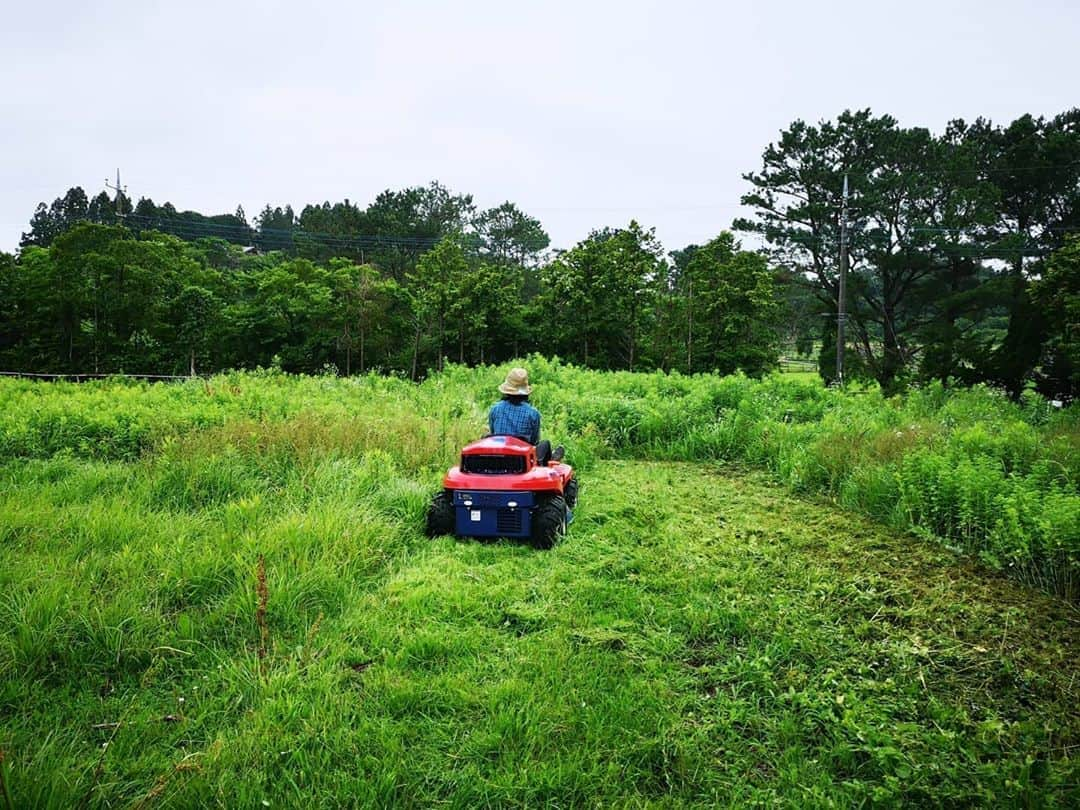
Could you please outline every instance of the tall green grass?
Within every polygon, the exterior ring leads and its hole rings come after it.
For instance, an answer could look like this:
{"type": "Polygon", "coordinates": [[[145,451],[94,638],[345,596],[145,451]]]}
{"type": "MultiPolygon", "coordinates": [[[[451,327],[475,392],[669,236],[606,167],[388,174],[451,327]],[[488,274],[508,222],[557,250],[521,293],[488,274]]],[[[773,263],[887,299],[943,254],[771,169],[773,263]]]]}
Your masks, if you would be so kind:
{"type": "Polygon", "coordinates": [[[1012,544],[1024,531],[1075,543],[1061,528],[1076,497],[1073,417],[1033,398],[1016,407],[989,391],[921,390],[900,401],[786,380],[592,373],[533,357],[529,362],[546,434],[565,443],[583,474],[583,497],[568,541],[545,553],[520,544],[428,540],[420,534],[427,500],[461,444],[478,435],[502,370],[451,368],[417,386],[401,379],[235,374],[173,386],[115,380],[87,385],[2,383],[0,394],[0,746],[17,807],[496,806],[1074,806],[1079,734],[1073,667],[1080,641],[1072,607],[987,573],[942,549],[784,492],[777,481],[970,549],[1034,581],[1037,547],[1012,544]],[[717,476],[715,463],[646,463],[649,458],[739,462],[768,472],[717,476]],[[1015,516],[994,510],[1002,481],[1015,501],[1015,516]]]}
{"type": "MultiPolygon", "coordinates": [[[[567,445],[569,457],[581,466],[603,457],[737,462],[762,467],[795,493],[827,496],[892,526],[937,539],[980,558],[988,564],[1071,600],[1080,599],[1080,409],[1057,410],[1033,394],[1017,404],[991,389],[948,390],[937,384],[888,400],[873,390],[843,392],[780,376],[757,381],[742,377],[593,372],[534,356],[528,362],[545,434],[567,445]]],[[[0,458],[156,459],[170,468],[161,497],[176,505],[224,502],[253,490],[257,483],[232,468],[235,454],[258,456],[259,478],[276,482],[291,469],[293,456],[334,451],[348,455],[378,451],[400,469],[434,479],[463,443],[481,433],[500,370],[452,366],[417,385],[394,377],[295,377],[273,372],[235,373],[173,385],[113,380],[80,384],[0,380],[0,458]]]]}

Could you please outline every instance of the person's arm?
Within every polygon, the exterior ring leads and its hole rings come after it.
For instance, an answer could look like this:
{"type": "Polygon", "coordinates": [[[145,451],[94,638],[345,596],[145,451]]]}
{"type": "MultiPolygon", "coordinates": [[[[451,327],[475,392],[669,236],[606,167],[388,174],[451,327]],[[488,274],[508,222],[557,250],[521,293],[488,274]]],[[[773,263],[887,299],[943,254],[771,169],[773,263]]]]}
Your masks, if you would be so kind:
{"type": "Polygon", "coordinates": [[[494,435],[494,426],[493,428],[494,412],[495,406],[491,406],[493,407],[489,408],[488,417],[489,435],[494,435]]]}
{"type": "Polygon", "coordinates": [[[536,411],[536,418],[530,443],[534,445],[534,446],[538,444],[540,440],[540,423],[541,419],[539,411],[536,411]]]}

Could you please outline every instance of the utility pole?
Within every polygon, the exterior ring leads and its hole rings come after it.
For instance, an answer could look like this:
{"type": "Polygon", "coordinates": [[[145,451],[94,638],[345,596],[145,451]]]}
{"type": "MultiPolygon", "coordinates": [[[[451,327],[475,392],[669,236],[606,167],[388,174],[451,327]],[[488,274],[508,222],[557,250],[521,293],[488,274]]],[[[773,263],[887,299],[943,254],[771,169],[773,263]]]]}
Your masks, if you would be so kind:
{"type": "Polygon", "coordinates": [[[121,209],[121,194],[126,192],[126,186],[121,186],[120,175],[120,171],[117,167],[116,182],[115,186],[110,185],[108,177],[105,181],[106,188],[116,191],[114,207],[116,216],[121,219],[125,216],[121,209]]]}
{"type": "Polygon", "coordinates": [[[693,335],[693,277],[689,278],[689,296],[687,309],[688,311],[688,327],[687,356],[688,360],[687,373],[693,374],[692,359],[693,335]]]}
{"type": "Polygon", "coordinates": [[[844,383],[845,336],[846,314],[846,279],[848,268],[848,174],[845,172],[843,184],[840,249],[840,268],[839,273],[836,360],[837,381],[842,387],[844,383]]]}

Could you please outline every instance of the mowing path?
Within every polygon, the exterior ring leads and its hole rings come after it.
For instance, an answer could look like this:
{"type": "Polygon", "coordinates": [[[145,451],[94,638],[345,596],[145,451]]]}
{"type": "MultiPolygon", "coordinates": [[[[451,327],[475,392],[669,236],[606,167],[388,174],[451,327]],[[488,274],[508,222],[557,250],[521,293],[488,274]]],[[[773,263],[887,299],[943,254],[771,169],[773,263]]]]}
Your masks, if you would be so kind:
{"type": "MultiPolygon", "coordinates": [[[[284,541],[266,551],[270,649],[260,664],[254,620],[237,613],[242,633],[223,630],[223,615],[255,600],[250,557],[221,555],[222,584],[206,592],[219,608],[146,606],[161,613],[162,643],[146,668],[112,677],[15,665],[15,629],[0,627],[0,739],[11,765],[7,776],[19,801],[62,804],[84,797],[91,806],[339,806],[343,803],[390,806],[813,806],[898,805],[1076,806],[1080,801],[1080,623],[1075,609],[987,572],[941,548],[882,529],[825,505],[793,500],[756,475],[701,465],[603,461],[587,472],[571,536],[549,553],[518,545],[420,539],[415,514],[401,515],[384,497],[382,519],[400,537],[375,574],[358,579],[343,560],[339,540],[318,529],[322,502],[301,502],[290,512],[196,510],[179,542],[200,546],[199,532],[232,520],[251,538],[282,537],[286,524],[301,533],[310,553],[286,559],[284,541]],[[287,617],[316,612],[325,614],[289,636],[287,617]],[[316,583],[287,600],[287,581],[316,583]],[[168,628],[182,620],[189,642],[176,641],[168,628]]],[[[7,489],[6,505],[4,563],[31,553],[35,512],[13,512],[20,493],[7,489]]],[[[78,573],[92,552],[81,546],[67,557],[56,540],[56,575],[105,606],[118,582],[80,583],[78,573]]],[[[91,509],[82,490],[76,505],[57,495],[38,519],[64,525],[64,509],[91,509]]],[[[138,544],[102,549],[95,571],[127,564],[138,544]]],[[[21,590],[4,607],[13,616],[21,590]]]]}

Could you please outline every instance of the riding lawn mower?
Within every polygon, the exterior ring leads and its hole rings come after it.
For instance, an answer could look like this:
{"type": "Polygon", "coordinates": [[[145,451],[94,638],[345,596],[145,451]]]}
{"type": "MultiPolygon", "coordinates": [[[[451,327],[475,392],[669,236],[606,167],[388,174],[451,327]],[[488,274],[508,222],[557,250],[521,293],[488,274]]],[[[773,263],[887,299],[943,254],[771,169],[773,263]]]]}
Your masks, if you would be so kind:
{"type": "Polygon", "coordinates": [[[499,537],[528,539],[536,548],[549,549],[565,531],[577,500],[578,482],[570,465],[563,463],[560,447],[546,463],[538,463],[536,447],[516,437],[498,435],[486,437],[462,449],[460,463],[450,468],[443,480],[443,490],[434,496],[427,512],[426,533],[430,536],[453,534],[463,537],[493,538],[499,537]]]}

